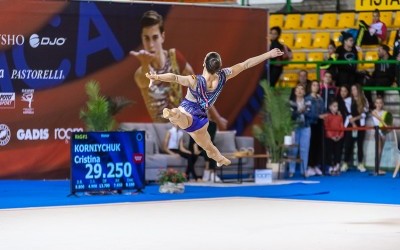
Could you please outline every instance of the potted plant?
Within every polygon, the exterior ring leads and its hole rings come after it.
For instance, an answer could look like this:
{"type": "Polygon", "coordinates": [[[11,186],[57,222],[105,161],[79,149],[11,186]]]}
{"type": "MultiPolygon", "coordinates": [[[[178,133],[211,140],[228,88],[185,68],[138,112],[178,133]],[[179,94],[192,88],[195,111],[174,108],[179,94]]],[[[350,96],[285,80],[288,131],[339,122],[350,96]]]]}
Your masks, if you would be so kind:
{"type": "Polygon", "coordinates": [[[186,182],[187,181],[186,176],[184,173],[180,172],[175,169],[171,168],[169,168],[165,171],[161,171],[159,179],[158,181],[160,185],[159,192],[162,193],[183,193],[184,191],[184,182],[186,182]]]}
{"type": "MultiPolygon", "coordinates": [[[[264,98],[262,112],[262,124],[258,125],[254,125],[252,130],[254,137],[266,148],[268,155],[269,153],[271,163],[278,163],[283,154],[284,146],[284,137],[292,134],[295,127],[295,124],[291,117],[291,111],[289,105],[290,88],[284,88],[272,87],[265,81],[261,81],[261,85],[264,91],[264,98]]],[[[278,168],[275,165],[272,169],[278,168]]]]}
{"type": "Polygon", "coordinates": [[[110,131],[114,129],[116,124],[114,117],[121,109],[133,102],[123,97],[108,97],[101,95],[100,91],[100,87],[97,81],[91,80],[85,86],[86,92],[89,98],[86,104],[86,108],[82,108],[80,111],[80,117],[84,122],[86,126],[86,131],[110,131]]]}

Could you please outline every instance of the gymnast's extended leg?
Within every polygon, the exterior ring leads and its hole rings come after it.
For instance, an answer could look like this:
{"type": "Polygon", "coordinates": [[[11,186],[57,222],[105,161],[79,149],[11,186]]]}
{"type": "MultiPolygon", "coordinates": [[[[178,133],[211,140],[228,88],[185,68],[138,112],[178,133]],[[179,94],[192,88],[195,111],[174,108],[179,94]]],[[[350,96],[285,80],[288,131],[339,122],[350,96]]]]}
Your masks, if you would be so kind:
{"type": "Polygon", "coordinates": [[[198,145],[206,151],[208,157],[213,159],[217,162],[217,166],[227,165],[231,164],[231,161],[229,160],[220,153],[218,149],[214,146],[211,140],[211,138],[207,130],[208,124],[208,122],[206,125],[199,129],[193,132],[188,133],[194,140],[198,145]]]}

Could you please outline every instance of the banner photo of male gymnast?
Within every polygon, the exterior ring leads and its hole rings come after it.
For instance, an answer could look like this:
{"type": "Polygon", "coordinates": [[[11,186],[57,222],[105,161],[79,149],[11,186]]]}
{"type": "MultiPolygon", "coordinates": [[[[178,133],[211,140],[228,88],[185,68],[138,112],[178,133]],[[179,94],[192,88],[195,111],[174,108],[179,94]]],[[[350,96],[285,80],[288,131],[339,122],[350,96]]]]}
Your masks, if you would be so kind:
{"type": "MultiPolygon", "coordinates": [[[[173,98],[162,93],[147,91],[148,84],[143,84],[135,72],[146,63],[146,56],[157,57],[162,53],[160,69],[181,74],[202,74],[204,56],[210,51],[217,51],[222,57],[223,66],[230,66],[266,51],[267,12],[261,9],[184,5],[102,2],[32,1],[7,1],[0,4],[0,178],[7,179],[65,178],[69,177],[70,155],[70,139],[72,132],[85,131],[85,125],[79,117],[80,109],[85,108],[88,97],[85,91],[85,84],[91,80],[99,82],[101,93],[108,97],[123,97],[134,102],[115,115],[117,122],[169,122],[158,118],[156,111],[163,102],[171,102],[174,106],[179,100],[179,96],[173,98]],[[141,26],[142,17],[146,12],[163,18],[164,32],[141,26]]],[[[228,127],[233,124],[237,116],[257,87],[264,66],[260,65],[243,73],[228,82],[216,103],[217,110],[228,122],[228,127]]],[[[184,88],[175,91],[186,93],[184,88]]]]}

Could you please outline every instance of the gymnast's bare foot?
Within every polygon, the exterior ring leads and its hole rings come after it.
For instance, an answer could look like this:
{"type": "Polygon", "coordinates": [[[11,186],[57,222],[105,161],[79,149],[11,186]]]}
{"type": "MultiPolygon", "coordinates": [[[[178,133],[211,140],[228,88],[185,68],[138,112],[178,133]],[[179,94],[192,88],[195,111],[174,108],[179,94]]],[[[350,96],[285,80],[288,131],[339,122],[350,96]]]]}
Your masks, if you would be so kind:
{"type": "Polygon", "coordinates": [[[163,111],[163,118],[169,119],[170,118],[174,118],[178,119],[180,117],[179,112],[180,111],[176,108],[172,109],[164,108],[163,111]]]}
{"type": "Polygon", "coordinates": [[[163,116],[162,114],[163,118],[168,119],[171,115],[171,110],[167,108],[164,108],[163,111],[163,116]]]}
{"type": "Polygon", "coordinates": [[[224,157],[223,158],[221,161],[217,162],[217,167],[221,167],[221,166],[225,165],[227,166],[231,164],[231,161],[228,159],[224,157]]]}

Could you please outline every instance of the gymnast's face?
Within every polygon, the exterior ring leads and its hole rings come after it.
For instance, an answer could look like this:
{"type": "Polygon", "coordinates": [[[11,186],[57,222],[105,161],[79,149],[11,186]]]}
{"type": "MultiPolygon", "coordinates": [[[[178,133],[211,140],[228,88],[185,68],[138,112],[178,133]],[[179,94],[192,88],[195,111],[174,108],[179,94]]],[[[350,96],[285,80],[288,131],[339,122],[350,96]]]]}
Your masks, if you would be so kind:
{"type": "Polygon", "coordinates": [[[141,37],[143,46],[145,50],[155,55],[155,56],[159,56],[162,53],[163,49],[163,45],[165,37],[164,31],[163,33],[161,33],[159,25],[157,25],[159,24],[147,27],[143,27],[141,37]]]}

